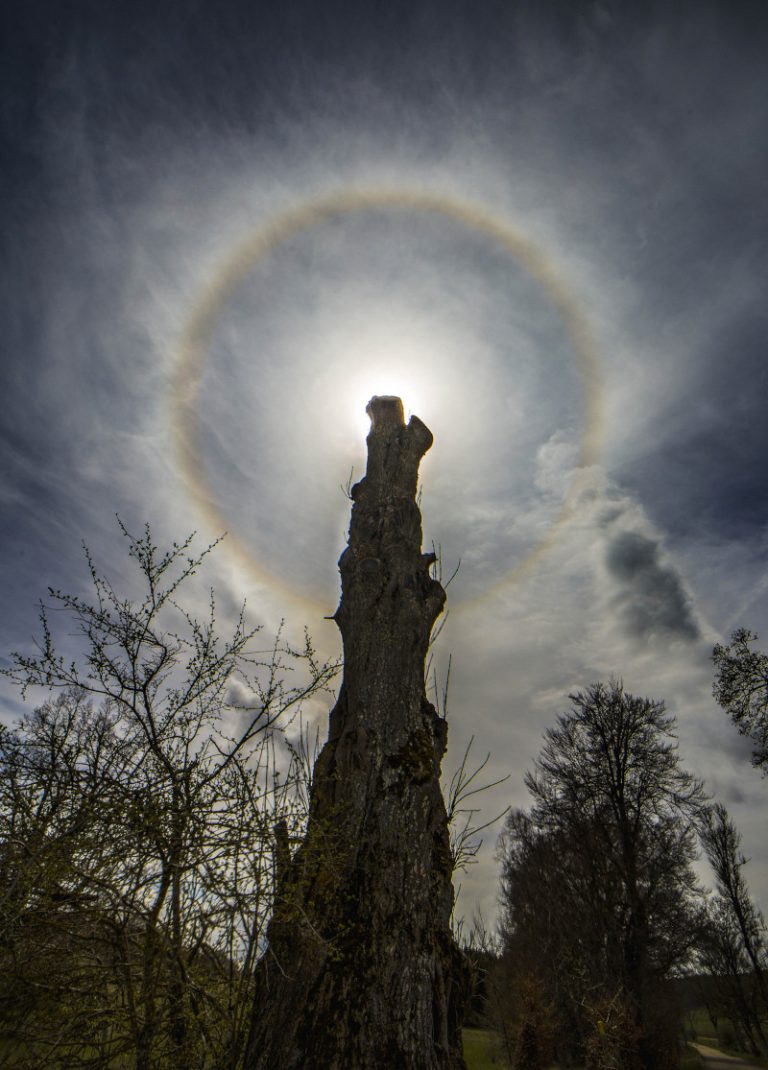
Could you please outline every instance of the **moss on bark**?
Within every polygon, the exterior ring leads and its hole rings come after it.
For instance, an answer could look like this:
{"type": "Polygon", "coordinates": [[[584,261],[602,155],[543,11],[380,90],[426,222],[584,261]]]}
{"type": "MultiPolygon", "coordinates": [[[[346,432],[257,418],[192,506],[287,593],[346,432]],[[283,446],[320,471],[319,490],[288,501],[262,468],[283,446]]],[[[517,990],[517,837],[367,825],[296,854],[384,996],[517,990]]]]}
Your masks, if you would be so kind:
{"type": "Polygon", "coordinates": [[[291,859],[282,861],[278,900],[269,932],[269,948],[257,970],[254,1016],[246,1063],[248,1070],[465,1070],[460,1038],[468,970],[449,930],[453,893],[447,817],[438,781],[447,728],[425,696],[424,665],[431,630],[445,603],[445,592],[428,570],[435,557],[421,552],[421,516],[415,501],[420,460],[433,441],[430,431],[414,416],[406,426],[398,398],[373,398],[368,408],[371,419],[366,477],[354,487],[349,542],[339,562],[343,594],[335,617],[344,641],[344,679],[330,721],[329,738],[316,762],[306,838],[291,859]]]}

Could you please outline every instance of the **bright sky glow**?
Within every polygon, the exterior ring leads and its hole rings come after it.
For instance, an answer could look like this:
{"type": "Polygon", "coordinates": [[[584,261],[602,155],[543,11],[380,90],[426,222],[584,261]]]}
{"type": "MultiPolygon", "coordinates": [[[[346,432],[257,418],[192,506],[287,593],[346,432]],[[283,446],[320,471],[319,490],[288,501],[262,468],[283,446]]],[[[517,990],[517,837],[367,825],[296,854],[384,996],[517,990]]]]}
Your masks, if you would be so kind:
{"type": "Polygon", "coordinates": [[[435,409],[435,392],[429,383],[429,373],[436,361],[427,340],[411,339],[391,339],[389,331],[376,332],[372,329],[371,336],[378,332],[378,336],[361,339],[357,362],[354,353],[338,355],[338,366],[354,369],[342,389],[343,404],[339,398],[337,388],[338,378],[329,373],[328,379],[330,390],[335,397],[337,406],[349,416],[352,431],[358,440],[366,436],[370,427],[370,420],[366,413],[366,406],[373,395],[398,395],[403,403],[406,421],[412,413],[427,421],[426,404],[430,400],[430,408],[435,409]],[[362,368],[359,354],[366,354],[362,368]]]}
{"type": "MultiPolygon", "coordinates": [[[[471,202],[403,187],[344,190],[310,199],[266,222],[221,259],[184,330],[171,393],[181,475],[207,520],[210,533],[229,531],[228,547],[242,562],[251,559],[254,576],[325,604],[330,594],[312,586],[321,562],[336,559],[338,520],[325,504],[330,471],[340,480],[361,475],[369,423],[365,406],[376,393],[400,396],[407,418],[416,413],[441,441],[442,468],[462,490],[463,509],[457,512],[443,475],[441,496],[432,496],[435,525],[458,521],[457,543],[481,548],[472,564],[473,600],[525,570],[571,516],[577,477],[565,478],[566,497],[548,495],[542,519],[531,522],[538,451],[558,429],[576,445],[579,468],[595,463],[599,432],[599,370],[586,320],[542,249],[516,227],[471,202]],[[275,483],[286,497],[299,494],[316,532],[310,547],[304,544],[298,561],[260,507],[275,483]],[[268,456],[271,463],[248,474],[252,494],[244,497],[240,458],[268,456]],[[490,537],[501,538],[502,569],[484,553],[490,537]],[[500,504],[504,495],[516,498],[519,513],[514,517],[500,504]],[[487,461],[494,456],[505,458],[501,480],[487,461]]],[[[423,486],[432,493],[430,453],[422,471],[423,486]]]]}

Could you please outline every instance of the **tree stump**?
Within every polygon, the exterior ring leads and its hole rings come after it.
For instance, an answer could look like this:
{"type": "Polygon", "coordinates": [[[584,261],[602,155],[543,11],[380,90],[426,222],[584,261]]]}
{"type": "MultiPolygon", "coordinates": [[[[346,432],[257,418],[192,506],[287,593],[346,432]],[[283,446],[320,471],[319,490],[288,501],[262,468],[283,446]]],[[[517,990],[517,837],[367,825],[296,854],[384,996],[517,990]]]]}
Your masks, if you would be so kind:
{"type": "Polygon", "coordinates": [[[268,931],[269,946],[257,969],[254,1016],[245,1065],[252,1070],[465,1070],[460,1031],[467,986],[467,967],[449,929],[453,902],[452,867],[446,812],[438,779],[448,730],[425,694],[425,659],[432,628],[445,603],[445,590],[429,573],[435,555],[421,552],[421,515],[415,500],[420,460],[433,443],[431,431],[414,415],[406,427],[400,398],[375,396],[366,408],[371,418],[366,476],[351,491],[353,502],[348,544],[339,561],[343,594],[335,618],[343,639],[344,675],[337,702],[330,716],[329,737],[315,764],[308,826],[304,840],[291,858],[282,845],[274,913],[268,931]]]}

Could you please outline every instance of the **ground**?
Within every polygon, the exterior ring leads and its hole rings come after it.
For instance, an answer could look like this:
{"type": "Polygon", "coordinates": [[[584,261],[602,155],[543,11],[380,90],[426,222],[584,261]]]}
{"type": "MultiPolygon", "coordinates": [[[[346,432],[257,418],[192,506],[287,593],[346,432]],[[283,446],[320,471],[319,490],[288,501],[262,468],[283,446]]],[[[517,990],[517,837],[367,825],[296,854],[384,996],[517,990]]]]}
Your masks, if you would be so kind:
{"type": "Polygon", "coordinates": [[[466,1028],[463,1032],[465,1059],[469,1070],[506,1070],[509,1066],[500,1051],[498,1040],[493,1032],[486,1030],[466,1028]]]}
{"type": "Polygon", "coordinates": [[[694,1043],[693,1047],[701,1054],[705,1070],[754,1070],[755,1064],[725,1053],[702,1044],[694,1043]]]}

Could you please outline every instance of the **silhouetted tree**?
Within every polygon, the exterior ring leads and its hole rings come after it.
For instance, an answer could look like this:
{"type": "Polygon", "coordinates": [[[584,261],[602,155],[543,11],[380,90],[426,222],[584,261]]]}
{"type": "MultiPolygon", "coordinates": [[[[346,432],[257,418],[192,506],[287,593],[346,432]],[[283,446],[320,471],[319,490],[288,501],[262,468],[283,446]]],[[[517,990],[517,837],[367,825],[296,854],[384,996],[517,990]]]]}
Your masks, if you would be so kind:
{"type": "MultiPolygon", "coordinates": [[[[620,684],[597,684],[570,697],[574,707],[546,732],[542,752],[525,780],[534,802],[530,812],[513,811],[501,840],[503,926],[505,950],[515,972],[535,975],[545,984],[558,1024],[555,1046],[564,1060],[575,1055],[561,1039],[574,1036],[583,1053],[593,1027],[585,1010],[609,1002],[627,1015],[638,1044],[635,1054],[646,1067],[661,1066],[678,1040],[655,998],[660,982],[689,959],[697,934],[696,882],[691,866],[696,854],[694,819],[704,801],[702,784],[681,768],[673,733],[674,723],[661,702],[629,695],[620,684]]],[[[622,1066],[631,1066],[630,1053],[623,1048],[622,1066]]]]}
{"type": "Polygon", "coordinates": [[[704,1006],[714,1027],[722,1020],[732,1023],[737,1047],[754,1055],[759,1055],[762,1045],[759,1034],[761,1007],[751,973],[751,964],[744,950],[737,924],[725,901],[719,895],[707,902],[707,914],[701,933],[697,959],[697,969],[694,985],[698,1003],[704,1006]]]}
{"type": "Polygon", "coordinates": [[[754,746],[751,762],[768,776],[768,655],[753,649],[753,644],[758,641],[758,636],[745,629],[738,629],[732,634],[730,643],[726,645],[716,644],[713,650],[713,660],[717,671],[713,687],[713,694],[719,704],[729,715],[740,733],[750,738],[754,746]]]}
{"type": "Polygon", "coordinates": [[[522,984],[519,994],[519,1012],[520,1018],[517,1024],[513,1060],[516,1070],[545,1070],[550,1065],[552,1041],[552,1013],[547,1001],[542,984],[535,979],[529,978],[522,984]]]}
{"type": "Polygon", "coordinates": [[[742,1027],[745,1039],[755,1054],[768,1052],[768,1040],[763,1023],[768,1012],[768,949],[765,920],[751,898],[743,871],[747,861],[741,850],[741,836],[724,806],[718,803],[703,812],[701,826],[701,840],[715,877],[717,894],[710,906],[703,960],[710,974],[720,982],[716,988],[721,999],[733,1013],[734,1022],[742,1027]]]}
{"type": "Polygon", "coordinates": [[[41,612],[42,636],[36,654],[16,653],[7,674],[25,689],[36,684],[62,691],[0,736],[0,956],[16,978],[12,1011],[2,1024],[7,1035],[25,1043],[31,1066],[106,1066],[128,1056],[136,1069],[239,1066],[250,1016],[253,971],[273,895],[273,826],[278,817],[296,835],[303,821],[300,799],[291,792],[291,777],[275,780],[276,732],[307,698],[328,686],[336,667],[318,663],[308,638],[300,651],[290,650],[279,638],[262,654],[252,650],[258,629],[247,629],[242,613],[229,640],[218,637],[213,595],[203,622],[179,605],[180,586],[196,572],[208,552],[190,554],[191,538],[161,554],[147,530],[137,539],[122,530],[144,586],[138,602],[121,598],[88,558],[94,590],[93,601],[52,590],[41,612]],[[53,620],[81,639],[81,650],[66,658],[56,648],[53,620]],[[307,670],[293,683],[286,674],[300,666],[307,670]]]}

